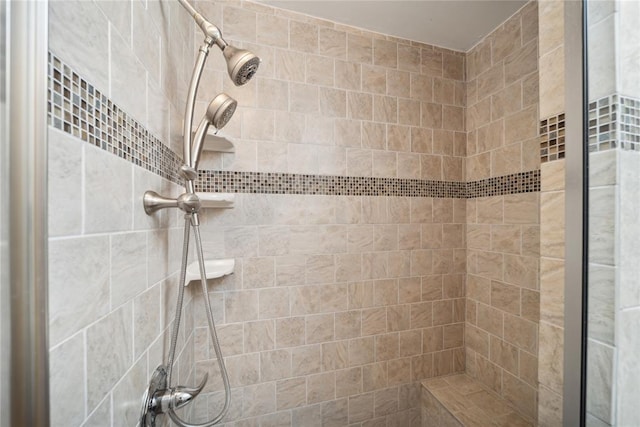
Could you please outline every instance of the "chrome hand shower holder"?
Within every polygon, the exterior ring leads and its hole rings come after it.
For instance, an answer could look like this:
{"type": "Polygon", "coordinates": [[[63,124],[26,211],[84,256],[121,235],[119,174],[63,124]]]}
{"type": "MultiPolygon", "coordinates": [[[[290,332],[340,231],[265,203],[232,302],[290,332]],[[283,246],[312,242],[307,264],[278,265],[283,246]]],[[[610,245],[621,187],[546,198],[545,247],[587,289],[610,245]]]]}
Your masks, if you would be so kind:
{"type": "Polygon", "coordinates": [[[183,427],[210,427],[220,422],[228,410],[230,403],[230,384],[216,332],[212,309],[208,296],[206,276],[199,227],[199,210],[201,206],[200,200],[195,191],[198,165],[209,126],[212,125],[218,130],[226,125],[235,111],[237,102],[227,95],[223,93],[215,97],[208,106],[207,111],[194,133],[192,128],[196,96],[204,66],[210,49],[214,44],[221,49],[227,62],[229,74],[235,85],[239,86],[248,82],[254,75],[260,63],[260,59],[248,51],[236,48],[225,42],[218,27],[209,22],[192,7],[186,0],[178,0],[191,15],[204,33],[204,43],[200,46],[189,87],[185,112],[183,135],[184,146],[183,155],[184,164],[180,169],[180,174],[185,183],[185,192],[176,198],[162,196],[152,191],[147,191],[143,198],[145,212],[150,215],[158,210],[168,208],[178,208],[185,213],[185,221],[181,270],[177,304],[167,365],[158,367],[153,374],[143,398],[140,420],[140,427],[152,427],[156,425],[156,416],[166,412],[176,424],[183,427]],[[204,302],[210,334],[220,369],[225,391],[225,399],[223,409],[213,419],[201,424],[193,424],[180,419],[175,411],[191,402],[204,388],[208,378],[206,374],[197,387],[171,386],[171,381],[181,317],[185,285],[190,233],[191,228],[194,233],[204,302]]]}

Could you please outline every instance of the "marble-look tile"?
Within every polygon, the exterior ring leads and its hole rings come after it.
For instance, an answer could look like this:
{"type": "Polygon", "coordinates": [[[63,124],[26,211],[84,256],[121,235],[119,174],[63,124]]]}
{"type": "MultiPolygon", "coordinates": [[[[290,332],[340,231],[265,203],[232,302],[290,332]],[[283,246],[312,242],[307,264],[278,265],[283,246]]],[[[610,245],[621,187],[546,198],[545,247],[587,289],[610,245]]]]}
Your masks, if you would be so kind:
{"type": "MultiPolygon", "coordinates": [[[[618,204],[617,210],[618,212],[614,230],[607,231],[615,233],[614,237],[617,252],[615,262],[619,266],[618,273],[619,298],[620,302],[621,307],[636,307],[640,302],[640,293],[632,284],[637,281],[640,269],[633,255],[638,252],[633,242],[640,234],[640,227],[634,219],[633,213],[640,204],[640,193],[634,184],[637,179],[638,173],[637,168],[640,157],[632,153],[620,156],[620,184],[618,188],[618,192],[615,196],[618,204]]],[[[594,207],[597,213],[606,207],[594,207]]],[[[593,203],[605,203],[607,200],[597,200],[593,203]]]]}
{"type": "Polygon", "coordinates": [[[539,120],[536,105],[532,106],[505,117],[505,143],[509,144],[537,137],[538,135],[539,120]]]}
{"type": "Polygon", "coordinates": [[[275,383],[271,382],[271,383],[256,384],[245,388],[243,392],[242,409],[242,416],[253,416],[260,417],[266,414],[274,412],[276,409],[276,399],[275,394],[276,388],[275,383]]]}
{"type": "Polygon", "coordinates": [[[563,354],[564,330],[542,321],[539,326],[540,330],[540,335],[539,365],[538,374],[540,383],[557,393],[562,392],[563,380],[563,354]]]}
{"type": "Polygon", "coordinates": [[[518,379],[518,378],[506,372],[503,375],[503,396],[521,412],[526,416],[532,419],[535,419],[537,412],[537,405],[538,407],[536,389],[518,379]]]}
{"type": "Polygon", "coordinates": [[[113,415],[115,419],[128,425],[135,425],[139,420],[140,412],[140,388],[144,389],[147,383],[147,362],[146,357],[141,357],[130,369],[124,376],[120,382],[114,387],[113,394],[113,415]]]}
{"type": "MultiPolygon", "coordinates": [[[[616,408],[616,418],[621,425],[634,425],[640,418],[640,408],[634,404],[632,398],[634,389],[640,381],[637,370],[637,356],[640,346],[635,332],[640,324],[640,317],[637,309],[628,309],[621,312],[617,320],[624,327],[619,329],[621,332],[620,337],[616,344],[617,361],[616,372],[616,393],[619,398],[616,408]]],[[[606,378],[606,375],[600,378],[606,378]]]]}
{"type": "Polygon", "coordinates": [[[594,416],[587,412],[586,416],[586,420],[585,423],[587,427],[610,427],[610,424],[603,421],[594,416]]]}
{"type": "MultiPolygon", "coordinates": [[[[595,187],[615,185],[617,182],[617,173],[619,168],[618,164],[619,150],[608,150],[606,151],[590,153],[589,156],[589,187],[595,187]]],[[[555,162],[551,162],[548,164],[557,163],[555,162]]]]}
{"type": "Polygon", "coordinates": [[[393,68],[396,68],[398,59],[397,58],[398,54],[397,47],[397,43],[380,39],[374,39],[373,48],[373,54],[374,64],[376,65],[393,68]]]}
{"type": "Polygon", "coordinates": [[[537,324],[515,316],[505,314],[504,325],[504,332],[505,340],[533,354],[537,353],[538,347],[538,326],[537,324]]]}
{"type": "Polygon", "coordinates": [[[151,344],[157,337],[160,332],[160,296],[160,286],[156,285],[134,299],[134,353],[136,358],[140,356],[151,344]]]}
{"type": "Polygon", "coordinates": [[[322,425],[331,426],[338,426],[345,425],[348,421],[348,399],[346,398],[336,400],[322,403],[321,410],[321,415],[322,425]]]}
{"type": "Polygon", "coordinates": [[[540,197],[540,232],[541,236],[540,247],[540,252],[542,256],[558,258],[564,258],[564,241],[565,211],[564,202],[565,196],[564,192],[550,192],[548,193],[542,193],[540,197]]]}
{"type": "Polygon", "coordinates": [[[545,192],[550,191],[563,191],[565,188],[565,160],[561,159],[556,161],[541,163],[541,191],[545,192]]]}
{"type": "Polygon", "coordinates": [[[613,387],[614,379],[614,356],[615,350],[614,348],[592,340],[588,340],[587,357],[587,381],[588,385],[586,399],[587,411],[600,419],[613,424],[613,410],[612,405],[616,404],[611,400],[614,393],[613,387]]]}
{"type": "Polygon", "coordinates": [[[349,406],[348,419],[350,423],[355,423],[371,419],[374,414],[374,392],[367,393],[349,397],[349,406]]]}
{"type": "Polygon", "coordinates": [[[540,57],[540,63],[540,117],[548,117],[559,114],[564,110],[564,84],[561,77],[565,74],[564,63],[564,45],[560,45],[556,48],[540,57]]]}
{"type": "Polygon", "coordinates": [[[289,28],[287,20],[284,18],[277,16],[265,14],[257,14],[256,29],[256,42],[270,46],[287,48],[289,43],[289,28]]]}
{"type": "Polygon", "coordinates": [[[615,328],[615,278],[616,268],[589,264],[589,317],[588,319],[589,325],[588,329],[590,338],[612,345],[614,344],[615,328]]]}
{"type": "Polygon", "coordinates": [[[49,302],[50,344],[54,345],[108,313],[109,309],[108,301],[109,289],[109,267],[107,262],[109,255],[109,238],[105,236],[49,241],[49,302]]]}
{"type": "Polygon", "coordinates": [[[110,427],[112,424],[112,407],[111,396],[107,395],[105,398],[98,406],[86,419],[82,425],[83,426],[110,427]]]}
{"type": "Polygon", "coordinates": [[[296,378],[279,381],[276,384],[276,394],[277,408],[278,410],[294,408],[302,406],[306,404],[306,379],[302,377],[300,378],[296,378]]]}
{"type": "Polygon", "coordinates": [[[52,3],[49,12],[49,47],[51,51],[70,65],[83,77],[92,83],[99,90],[108,93],[109,87],[108,63],[109,57],[109,22],[98,6],[94,2],[76,1],[62,1],[52,3]]]}
{"type": "Polygon", "coordinates": [[[610,14],[609,16],[589,26],[589,34],[591,34],[588,50],[589,57],[601,59],[592,65],[594,65],[590,71],[589,84],[589,95],[593,99],[599,99],[616,91],[616,52],[610,48],[615,45],[616,23],[616,15],[610,14]]]}
{"type": "Polygon", "coordinates": [[[308,404],[312,404],[334,399],[335,397],[335,372],[321,373],[323,374],[312,375],[307,378],[307,400],[308,404]]]}
{"type": "Polygon", "coordinates": [[[146,240],[146,233],[139,232],[137,233],[116,234],[111,236],[111,246],[110,250],[111,258],[110,266],[111,270],[111,307],[117,307],[147,288],[147,267],[146,263],[140,261],[145,259],[147,251],[146,240]]]}
{"type": "Polygon", "coordinates": [[[67,134],[53,128],[49,126],[48,133],[48,204],[48,226],[49,236],[74,235],[80,234],[82,229],[82,179],[83,143],[67,134]]]}
{"type": "Polygon", "coordinates": [[[595,263],[605,265],[614,265],[615,247],[616,215],[616,191],[615,187],[602,187],[589,189],[589,222],[590,226],[589,239],[589,261],[595,263]]]}
{"type": "Polygon", "coordinates": [[[289,21],[289,45],[291,49],[301,51],[308,53],[316,53],[318,50],[318,26],[295,21],[289,21]]]}
{"type": "Polygon", "coordinates": [[[127,304],[102,319],[88,328],[87,333],[87,401],[89,410],[93,409],[100,401],[106,392],[110,390],[128,369],[132,361],[133,332],[132,327],[132,304],[127,304]]]}
{"type": "MultiPolygon", "coordinates": [[[[127,41],[116,32],[112,32],[110,36],[110,77],[111,97],[117,105],[140,122],[145,122],[147,117],[147,72],[156,84],[160,79],[160,63],[159,59],[160,47],[160,39],[157,29],[150,21],[142,3],[135,1],[133,5],[134,33],[135,40],[134,47],[138,52],[132,51],[127,41]],[[137,89],[132,91],[130,87],[134,87],[137,89]]],[[[154,115],[160,112],[154,109],[154,115]]]]}
{"type": "Polygon", "coordinates": [[[540,260],[540,318],[544,321],[560,327],[564,326],[564,261],[542,257],[540,260]]]}
{"type": "Polygon", "coordinates": [[[373,42],[371,37],[367,37],[360,35],[349,33],[347,36],[347,56],[349,61],[371,64],[373,59],[373,42]]]}
{"type": "Polygon", "coordinates": [[[237,39],[252,42],[256,40],[256,13],[252,11],[235,7],[225,5],[223,8],[223,17],[225,36],[231,39],[237,39]]]}
{"type": "Polygon", "coordinates": [[[132,167],[130,163],[119,158],[112,154],[94,147],[85,147],[85,232],[89,233],[130,230],[132,226],[132,215],[133,209],[131,197],[132,189],[132,167]]]}
{"type": "Polygon", "coordinates": [[[538,71],[538,45],[537,40],[533,40],[528,43],[506,57],[504,64],[505,84],[509,84],[528,74],[538,71]]]}
{"type": "Polygon", "coordinates": [[[50,353],[50,365],[51,421],[53,425],[79,425],[85,417],[86,403],[83,399],[68,399],[67,396],[76,395],[84,389],[86,380],[84,367],[85,359],[84,333],[78,333],[65,342],[54,348],[50,353]]]}
{"type": "Polygon", "coordinates": [[[562,417],[563,408],[562,395],[554,392],[540,383],[539,391],[538,422],[540,426],[557,426],[562,425],[563,415],[562,417]]]}

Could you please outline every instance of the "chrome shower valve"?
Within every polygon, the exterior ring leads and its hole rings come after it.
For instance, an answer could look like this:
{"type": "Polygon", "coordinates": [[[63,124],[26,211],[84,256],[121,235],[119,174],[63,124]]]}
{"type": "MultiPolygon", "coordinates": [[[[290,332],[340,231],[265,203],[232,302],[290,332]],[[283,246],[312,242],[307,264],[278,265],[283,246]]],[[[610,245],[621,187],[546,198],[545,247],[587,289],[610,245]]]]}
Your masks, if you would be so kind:
{"type": "Polygon", "coordinates": [[[152,377],[152,380],[143,398],[141,416],[141,427],[154,427],[158,415],[179,409],[189,404],[201,393],[207,382],[208,378],[208,374],[205,375],[199,385],[195,387],[178,386],[171,388],[167,388],[167,371],[162,365],[157,368],[152,377]]]}

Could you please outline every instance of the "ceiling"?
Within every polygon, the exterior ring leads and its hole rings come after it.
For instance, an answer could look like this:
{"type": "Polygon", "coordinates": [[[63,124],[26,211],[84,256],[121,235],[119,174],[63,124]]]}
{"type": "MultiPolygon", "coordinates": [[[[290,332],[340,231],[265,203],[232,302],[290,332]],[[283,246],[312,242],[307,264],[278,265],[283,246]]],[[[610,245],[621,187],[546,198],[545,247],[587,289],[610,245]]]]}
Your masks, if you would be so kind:
{"type": "Polygon", "coordinates": [[[524,5],[528,1],[522,0],[382,0],[378,1],[364,0],[336,1],[328,0],[259,0],[270,5],[369,30],[460,51],[467,51],[524,5]]]}

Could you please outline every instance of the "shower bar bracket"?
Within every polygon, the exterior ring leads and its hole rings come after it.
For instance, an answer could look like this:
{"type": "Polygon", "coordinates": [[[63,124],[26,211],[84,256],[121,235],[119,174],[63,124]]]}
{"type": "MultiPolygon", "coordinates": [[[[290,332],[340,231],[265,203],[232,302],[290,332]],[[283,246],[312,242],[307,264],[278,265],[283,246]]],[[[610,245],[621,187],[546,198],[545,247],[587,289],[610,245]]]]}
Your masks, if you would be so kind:
{"type": "Polygon", "coordinates": [[[182,194],[176,198],[171,198],[163,196],[153,191],[146,191],[143,198],[144,208],[147,215],[150,215],[159,210],[167,208],[178,208],[188,214],[192,214],[196,213],[200,210],[201,204],[200,198],[194,193],[188,192],[182,194]]]}

